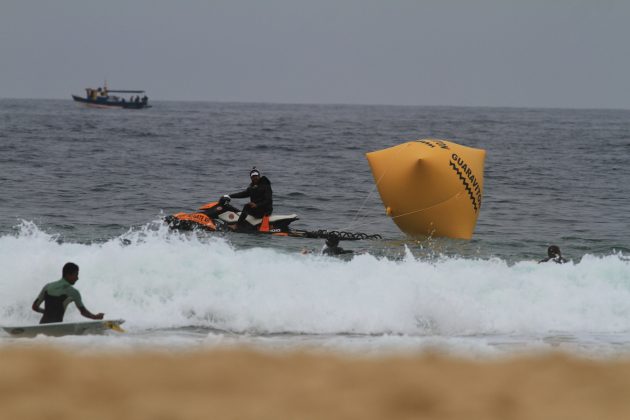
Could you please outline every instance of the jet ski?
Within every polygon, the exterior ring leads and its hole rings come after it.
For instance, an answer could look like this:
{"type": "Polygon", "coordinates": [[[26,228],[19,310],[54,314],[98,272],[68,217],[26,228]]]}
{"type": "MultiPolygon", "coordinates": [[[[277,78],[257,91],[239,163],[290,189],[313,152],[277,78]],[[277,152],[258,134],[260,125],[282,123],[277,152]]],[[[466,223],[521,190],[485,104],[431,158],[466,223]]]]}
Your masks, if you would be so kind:
{"type": "Polygon", "coordinates": [[[282,236],[287,236],[291,231],[288,225],[299,218],[296,214],[282,215],[275,215],[265,216],[259,219],[249,215],[246,218],[244,224],[236,225],[241,212],[236,208],[230,204],[230,199],[227,197],[222,197],[219,201],[206,204],[198,208],[199,211],[191,213],[180,212],[173,215],[168,216],[164,219],[171,229],[186,231],[198,229],[210,231],[232,231],[250,233],[254,233],[258,232],[282,236]]]}

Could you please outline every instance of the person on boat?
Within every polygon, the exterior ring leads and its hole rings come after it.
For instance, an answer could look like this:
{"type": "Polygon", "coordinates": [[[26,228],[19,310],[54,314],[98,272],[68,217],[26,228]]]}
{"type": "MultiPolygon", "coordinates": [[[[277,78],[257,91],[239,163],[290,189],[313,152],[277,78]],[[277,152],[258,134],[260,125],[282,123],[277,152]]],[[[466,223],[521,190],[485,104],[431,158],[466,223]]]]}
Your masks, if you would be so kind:
{"type": "Polygon", "coordinates": [[[146,105],[148,101],[148,98],[145,94],[142,98],[141,102],[146,105]]]}
{"type": "Polygon", "coordinates": [[[62,322],[68,304],[74,302],[82,315],[87,318],[97,320],[103,319],[104,313],[93,314],[85,307],[82,301],[80,292],[72,286],[79,280],[79,267],[72,262],[68,262],[63,266],[61,279],[57,281],[46,284],[32,305],[32,309],[36,312],[43,314],[39,324],[58,322],[62,322]],[[40,308],[42,303],[45,303],[44,308],[40,308]]]}
{"type": "Polygon", "coordinates": [[[335,256],[345,254],[353,254],[353,251],[349,250],[345,250],[339,246],[340,239],[338,235],[334,234],[330,234],[326,239],[326,246],[322,252],[323,255],[331,256],[335,256]]]}
{"type": "Polygon", "coordinates": [[[254,167],[250,172],[251,184],[243,191],[223,196],[228,199],[235,198],[242,198],[249,197],[250,202],[245,205],[235,226],[242,226],[248,214],[256,218],[261,218],[267,215],[271,215],[273,210],[273,203],[271,183],[266,176],[261,176],[259,171],[254,167]]]}
{"type": "Polygon", "coordinates": [[[548,247],[548,252],[547,250],[548,255],[547,257],[539,261],[539,263],[547,262],[552,261],[559,264],[566,263],[567,261],[566,259],[562,257],[561,252],[558,246],[554,245],[552,245],[548,247]]]}

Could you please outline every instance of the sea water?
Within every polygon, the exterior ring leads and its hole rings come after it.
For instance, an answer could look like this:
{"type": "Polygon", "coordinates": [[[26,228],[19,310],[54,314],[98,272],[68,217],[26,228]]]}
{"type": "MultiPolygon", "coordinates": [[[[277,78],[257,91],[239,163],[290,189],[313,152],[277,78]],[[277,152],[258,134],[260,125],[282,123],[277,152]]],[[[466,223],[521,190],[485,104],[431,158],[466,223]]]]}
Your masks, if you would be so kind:
{"type": "MultiPolygon", "coordinates": [[[[34,324],[39,317],[29,308],[44,284],[59,278],[62,265],[69,260],[81,265],[78,287],[89,310],[125,320],[126,333],[96,337],[37,338],[29,341],[61,344],[79,348],[175,348],[179,349],[246,344],[273,349],[305,347],[362,352],[434,350],[470,355],[501,354],[555,348],[603,357],[630,353],[630,273],[628,223],[630,176],[626,157],[630,147],[629,111],[192,103],[156,102],[153,109],[136,111],[86,109],[66,101],[0,100],[0,288],[0,325],[34,324]],[[406,238],[385,215],[363,153],[425,137],[442,138],[487,150],[484,202],[473,241],[438,238],[406,238]],[[160,220],[164,215],[187,210],[247,186],[250,167],[256,166],[273,181],[275,214],[298,213],[295,229],[339,229],[381,234],[384,239],[341,243],[356,256],[342,259],[321,256],[322,240],[170,231],[160,220]],[[551,243],[560,246],[569,264],[537,264],[551,243]]],[[[70,307],[65,320],[81,321],[79,313],[70,307]]],[[[19,341],[2,334],[0,345],[12,345],[19,341]]]]}

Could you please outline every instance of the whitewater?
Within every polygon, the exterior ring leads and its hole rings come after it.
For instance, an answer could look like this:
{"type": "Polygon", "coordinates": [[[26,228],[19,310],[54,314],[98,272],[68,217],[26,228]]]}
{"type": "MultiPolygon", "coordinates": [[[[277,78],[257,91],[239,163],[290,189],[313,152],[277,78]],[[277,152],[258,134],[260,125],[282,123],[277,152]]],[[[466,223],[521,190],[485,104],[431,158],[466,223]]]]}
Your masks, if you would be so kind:
{"type": "MultiPolygon", "coordinates": [[[[23,221],[17,234],[0,236],[0,263],[4,270],[0,285],[4,292],[0,308],[0,325],[35,324],[39,318],[29,307],[44,283],[58,279],[61,266],[68,261],[80,261],[80,279],[77,285],[89,310],[105,312],[108,319],[126,319],[124,338],[114,333],[104,337],[38,338],[34,341],[65,343],[75,346],[194,348],[220,344],[249,344],[284,348],[308,345],[351,351],[409,351],[435,347],[455,353],[490,354],[560,347],[582,352],[608,355],[630,351],[630,260],[620,253],[603,256],[584,255],[580,260],[564,264],[539,264],[531,259],[510,264],[498,258],[478,259],[438,256],[430,259],[416,256],[404,244],[404,257],[395,259],[364,254],[345,260],[322,256],[315,252],[308,254],[265,248],[236,249],[228,238],[205,235],[172,233],[158,221],[102,243],[68,243],[40,230],[35,224],[23,221]]],[[[79,313],[71,307],[65,321],[81,321],[79,313]]],[[[19,340],[5,337],[3,343],[19,340]]]]}

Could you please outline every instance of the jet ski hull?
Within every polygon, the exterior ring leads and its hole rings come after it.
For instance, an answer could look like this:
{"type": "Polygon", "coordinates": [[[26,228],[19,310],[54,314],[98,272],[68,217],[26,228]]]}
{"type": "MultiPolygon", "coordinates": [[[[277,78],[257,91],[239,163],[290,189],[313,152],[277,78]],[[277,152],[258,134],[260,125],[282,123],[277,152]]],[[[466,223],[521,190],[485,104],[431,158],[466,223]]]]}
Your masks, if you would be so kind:
{"type": "Polygon", "coordinates": [[[171,229],[175,229],[183,231],[197,230],[216,231],[232,231],[248,233],[286,234],[290,232],[289,224],[298,219],[296,214],[286,215],[281,215],[265,216],[261,219],[254,218],[249,214],[242,224],[236,225],[240,212],[229,204],[229,202],[223,199],[218,202],[209,203],[199,208],[201,211],[190,213],[181,212],[173,215],[168,216],[164,219],[171,229]]]}

